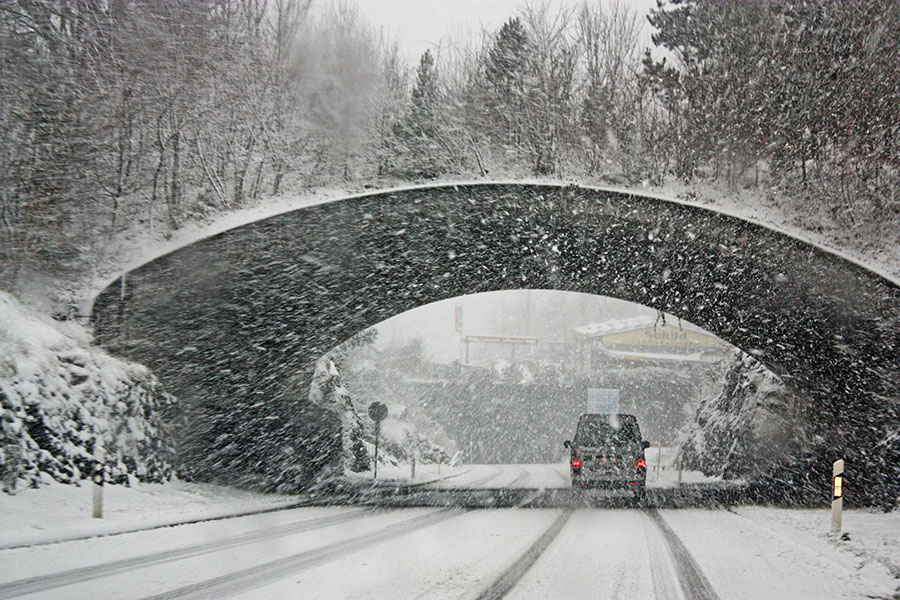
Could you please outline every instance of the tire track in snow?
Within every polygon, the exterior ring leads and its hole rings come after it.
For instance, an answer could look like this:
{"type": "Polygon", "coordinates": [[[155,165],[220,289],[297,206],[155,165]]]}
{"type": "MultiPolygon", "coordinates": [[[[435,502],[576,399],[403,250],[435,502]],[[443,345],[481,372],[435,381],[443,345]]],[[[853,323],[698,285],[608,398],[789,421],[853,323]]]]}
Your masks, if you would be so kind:
{"type": "Polygon", "coordinates": [[[548,467],[553,473],[560,477],[564,484],[567,489],[571,486],[571,478],[565,475],[557,469],[552,467],[548,467]]]}
{"type": "Polygon", "coordinates": [[[672,558],[678,579],[685,598],[693,600],[719,600],[719,598],[693,558],[677,536],[664,520],[656,509],[651,509],[645,512],[660,531],[672,558]]]}
{"type": "Polygon", "coordinates": [[[492,467],[492,472],[488,476],[482,477],[476,480],[465,485],[466,488],[477,488],[485,483],[494,479],[501,473],[501,469],[498,467],[492,467]]]}
{"type": "Polygon", "coordinates": [[[364,535],[303,552],[259,565],[144,598],[140,600],[175,600],[184,598],[197,599],[216,599],[254,589],[271,582],[291,576],[297,573],[341,558],[347,555],[460,515],[467,511],[449,508],[414,517],[402,522],[389,525],[364,535]]]}
{"type": "Polygon", "coordinates": [[[0,598],[11,598],[83,582],[124,572],[130,570],[173,562],[212,552],[326,527],[362,518],[368,514],[372,514],[371,509],[361,509],[340,514],[316,518],[250,532],[232,537],[170,550],[165,550],[154,553],[102,564],[42,575],[0,584],[0,598]]]}
{"type": "Polygon", "coordinates": [[[523,467],[515,467],[518,474],[513,480],[503,487],[511,488],[518,487],[524,488],[528,486],[522,482],[527,482],[531,479],[531,475],[527,468],[523,467]]]}
{"type": "Polygon", "coordinates": [[[498,600],[504,597],[534,564],[540,557],[560,532],[572,513],[572,509],[566,509],[558,516],[548,528],[517,561],[502,573],[482,592],[477,596],[477,600],[498,600]]]}
{"type": "Polygon", "coordinates": [[[437,485],[433,486],[437,489],[471,489],[476,488],[489,481],[496,478],[501,473],[501,469],[498,467],[491,467],[492,471],[489,475],[485,476],[473,481],[462,483],[456,488],[448,486],[437,485]]]}
{"type": "Polygon", "coordinates": [[[647,513],[643,511],[644,534],[647,547],[647,554],[652,582],[654,597],[658,599],[685,600],[692,600],[688,597],[685,597],[678,578],[677,570],[672,554],[664,537],[656,523],[647,513]]]}

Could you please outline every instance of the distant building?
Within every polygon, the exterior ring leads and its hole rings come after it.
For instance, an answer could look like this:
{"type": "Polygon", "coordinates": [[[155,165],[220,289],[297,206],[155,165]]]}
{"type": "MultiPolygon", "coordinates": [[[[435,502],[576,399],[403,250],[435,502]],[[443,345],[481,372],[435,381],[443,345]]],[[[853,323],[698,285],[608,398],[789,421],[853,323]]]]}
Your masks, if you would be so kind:
{"type": "Polygon", "coordinates": [[[634,365],[685,363],[714,363],[720,361],[729,351],[729,345],[717,337],[691,324],[667,321],[665,325],[652,316],[645,315],[631,318],[612,320],[575,327],[568,332],[569,341],[583,373],[588,374],[605,364],[634,365]]]}

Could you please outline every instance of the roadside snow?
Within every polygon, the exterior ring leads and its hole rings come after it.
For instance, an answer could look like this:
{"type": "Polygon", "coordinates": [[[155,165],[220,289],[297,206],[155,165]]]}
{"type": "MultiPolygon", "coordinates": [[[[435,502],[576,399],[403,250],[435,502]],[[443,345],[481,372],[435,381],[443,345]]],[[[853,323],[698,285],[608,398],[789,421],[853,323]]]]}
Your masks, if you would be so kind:
{"type": "Polygon", "coordinates": [[[90,336],[78,324],[57,322],[21,304],[9,294],[0,291],[0,449],[0,486],[5,493],[54,480],[71,483],[90,475],[95,466],[94,453],[98,444],[106,449],[106,473],[109,481],[138,480],[157,483],[171,478],[171,447],[159,418],[160,409],[173,404],[176,400],[164,392],[159,383],[145,367],[118,359],[90,344],[90,336]]]}
{"type": "Polygon", "coordinates": [[[806,598],[888,598],[899,590],[900,581],[891,571],[896,571],[896,562],[884,564],[896,556],[900,541],[900,514],[871,513],[862,511],[845,511],[845,531],[856,540],[855,545],[831,539],[827,534],[830,523],[829,509],[809,510],[779,509],[763,507],[739,507],[729,512],[692,509],[660,511],[665,520],[679,538],[720,597],[738,600],[806,598]]]}
{"type": "Polygon", "coordinates": [[[736,507],[734,512],[764,527],[780,527],[798,531],[797,540],[806,540],[807,545],[813,547],[824,542],[835,548],[851,553],[859,559],[858,568],[865,571],[876,563],[883,566],[896,580],[900,588],[900,510],[886,513],[869,509],[861,510],[846,510],[843,514],[843,536],[832,536],[829,531],[831,519],[830,509],[801,509],[779,510],[763,507],[736,507]]]}
{"type": "Polygon", "coordinates": [[[167,526],[183,522],[217,518],[289,505],[298,501],[295,496],[254,493],[221,486],[173,481],[163,484],[138,484],[132,487],[109,485],[104,487],[104,515],[102,519],[91,519],[93,485],[86,482],[80,486],[52,483],[37,489],[27,489],[15,495],[0,494],[0,512],[2,524],[0,528],[0,549],[15,546],[41,544],[87,537],[111,535],[136,530],[167,526]]]}

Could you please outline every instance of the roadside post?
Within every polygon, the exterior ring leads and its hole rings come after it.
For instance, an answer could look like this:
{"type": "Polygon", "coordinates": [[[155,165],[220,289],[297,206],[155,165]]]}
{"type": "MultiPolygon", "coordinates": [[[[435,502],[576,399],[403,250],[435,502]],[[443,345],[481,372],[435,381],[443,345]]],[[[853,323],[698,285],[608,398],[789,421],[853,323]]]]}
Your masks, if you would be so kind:
{"type": "Polygon", "coordinates": [[[93,485],[93,507],[92,518],[103,518],[103,491],[105,467],[105,450],[98,442],[95,447],[94,456],[95,464],[94,462],[93,485]]]}
{"type": "Polygon", "coordinates": [[[368,408],[368,414],[375,424],[375,449],[374,456],[373,479],[377,479],[378,450],[380,431],[380,423],[387,416],[388,410],[386,405],[380,402],[372,402],[368,408]]]}
{"type": "Polygon", "coordinates": [[[842,504],[843,496],[842,491],[844,467],[844,462],[842,458],[833,463],[832,509],[831,518],[831,533],[835,535],[840,535],[842,528],[842,504]]]}
{"type": "Polygon", "coordinates": [[[658,440],[658,448],[656,470],[656,480],[659,480],[661,460],[662,448],[665,438],[661,436],[658,440]]]}

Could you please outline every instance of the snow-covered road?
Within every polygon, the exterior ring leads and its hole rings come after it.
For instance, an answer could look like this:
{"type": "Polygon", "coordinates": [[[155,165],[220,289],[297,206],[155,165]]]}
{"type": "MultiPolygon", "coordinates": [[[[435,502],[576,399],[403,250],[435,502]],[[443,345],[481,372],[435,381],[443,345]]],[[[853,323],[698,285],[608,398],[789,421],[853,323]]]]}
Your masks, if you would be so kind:
{"type": "MultiPolygon", "coordinates": [[[[304,507],[94,538],[0,550],[0,598],[172,598],[476,598],[696,598],[745,599],[893,597],[900,581],[890,567],[900,549],[900,515],[848,511],[845,522],[854,542],[826,538],[826,510],[795,510],[749,507],[710,510],[682,509],[591,508],[578,504],[559,508],[500,509],[428,508],[383,509],[354,506],[304,507]]],[[[559,485],[562,479],[554,465],[489,465],[458,470],[455,478],[467,485],[559,485]]],[[[451,479],[431,485],[449,485],[451,479]]]]}
{"type": "Polygon", "coordinates": [[[860,564],[858,557],[776,522],[757,524],[758,516],[724,510],[550,509],[409,509],[382,511],[349,507],[311,507],[231,519],[4,552],[0,598],[247,598],[546,598],[857,598],[892,593],[897,583],[877,564],[860,564]]]}
{"type": "MultiPolygon", "coordinates": [[[[424,485],[431,489],[567,489],[571,486],[569,467],[566,460],[558,463],[540,464],[515,464],[509,465],[487,464],[462,465],[454,467],[443,466],[442,470],[435,464],[419,464],[416,479],[410,478],[409,466],[379,466],[379,476],[382,481],[395,481],[405,484],[415,484],[424,485]]],[[[684,484],[708,484],[721,482],[720,478],[705,476],[701,473],[692,471],[680,472],[675,464],[677,449],[670,447],[651,447],[646,449],[645,454],[648,466],[647,488],[672,488],[684,484]]],[[[359,478],[371,479],[372,472],[356,474],[359,478]]]]}

